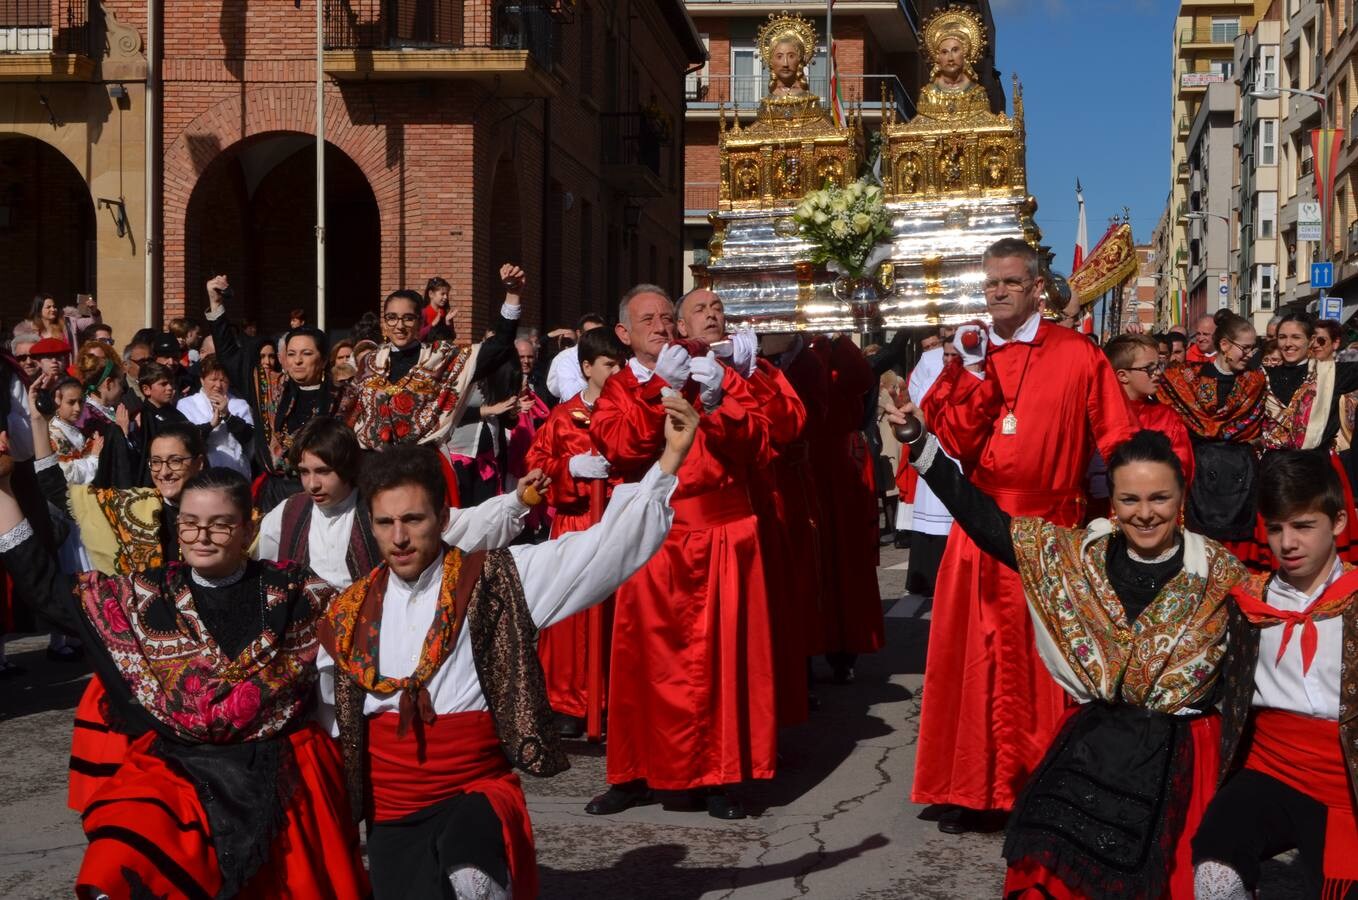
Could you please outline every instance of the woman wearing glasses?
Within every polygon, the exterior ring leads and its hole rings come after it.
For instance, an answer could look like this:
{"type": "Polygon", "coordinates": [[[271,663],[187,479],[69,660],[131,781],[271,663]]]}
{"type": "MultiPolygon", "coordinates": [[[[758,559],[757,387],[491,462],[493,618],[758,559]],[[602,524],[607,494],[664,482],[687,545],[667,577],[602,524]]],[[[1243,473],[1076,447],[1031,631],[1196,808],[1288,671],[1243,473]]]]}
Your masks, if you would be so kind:
{"type": "Polygon", "coordinates": [[[336,396],[327,372],[328,341],[325,333],[305,323],[285,333],[281,346],[282,372],[272,369],[261,357],[261,347],[268,339],[245,335],[226,319],[226,303],[233,295],[226,275],[218,275],[207,283],[209,307],[206,317],[210,324],[216,355],[226,370],[229,382],[248,401],[254,424],[253,453],[254,472],[263,475],[256,489],[256,503],[264,513],[301,489],[301,482],[286,461],[293,437],[314,417],[331,414],[336,396]]]}
{"type": "Polygon", "coordinates": [[[18,509],[6,478],[0,478],[0,556],[20,588],[55,625],[86,640],[103,693],[101,722],[88,722],[77,712],[77,731],[115,727],[129,742],[122,758],[82,811],[88,844],[75,885],[78,897],[231,896],[356,898],[368,895],[355,828],[350,817],[338,749],[310,719],[316,692],[317,623],[335,592],[305,567],[249,561],[247,550],[254,536],[249,482],[235,470],[199,470],[202,454],[161,434],[153,451],[158,489],[173,483],[177,512],[171,520],[184,561],[141,567],[129,574],[85,573],[76,579],[61,573],[18,509]]]}
{"type": "Polygon", "coordinates": [[[505,302],[491,327],[492,333],[482,344],[461,348],[451,340],[450,333],[431,328],[429,342],[420,342],[422,299],[416,291],[397,291],[389,295],[383,304],[382,321],[386,343],[364,359],[359,372],[346,387],[336,415],[352,427],[362,448],[370,451],[392,443],[429,443],[441,448],[447,441],[466,407],[470,385],[511,357],[525,278],[521,268],[506,264],[498,272],[505,290],[505,302]]]}

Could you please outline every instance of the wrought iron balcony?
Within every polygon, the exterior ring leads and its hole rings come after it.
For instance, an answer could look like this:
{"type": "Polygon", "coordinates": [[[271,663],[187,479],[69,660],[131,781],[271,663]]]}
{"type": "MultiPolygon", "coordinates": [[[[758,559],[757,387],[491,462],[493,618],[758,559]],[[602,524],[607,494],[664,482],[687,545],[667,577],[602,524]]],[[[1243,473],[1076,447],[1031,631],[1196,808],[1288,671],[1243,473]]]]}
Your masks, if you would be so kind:
{"type": "MultiPolygon", "coordinates": [[[[685,80],[685,95],[690,115],[703,112],[714,115],[718,103],[752,111],[767,94],[768,80],[767,75],[708,75],[693,72],[685,80]]],[[[896,75],[846,74],[841,72],[839,77],[840,95],[845,104],[861,104],[865,115],[882,112],[882,89],[886,89],[887,104],[894,105],[897,119],[908,120],[916,113],[915,104],[896,75]]],[[[808,77],[808,90],[821,97],[822,105],[829,109],[829,76],[821,74],[808,77]]]]}
{"type": "Polygon", "coordinates": [[[662,148],[672,140],[663,122],[645,112],[629,113],[605,113],[600,116],[602,157],[605,168],[605,179],[617,190],[631,197],[656,197],[665,194],[667,180],[663,177],[661,168],[662,148]]]}
{"type": "Polygon", "coordinates": [[[561,0],[493,0],[489,3],[469,3],[464,0],[324,0],[324,38],[327,72],[338,78],[417,79],[421,78],[498,79],[504,86],[539,95],[553,91],[544,75],[551,69],[556,25],[562,13],[561,0]]]}
{"type": "Polygon", "coordinates": [[[92,0],[0,0],[0,80],[86,80],[93,74],[91,15],[92,0]]]}

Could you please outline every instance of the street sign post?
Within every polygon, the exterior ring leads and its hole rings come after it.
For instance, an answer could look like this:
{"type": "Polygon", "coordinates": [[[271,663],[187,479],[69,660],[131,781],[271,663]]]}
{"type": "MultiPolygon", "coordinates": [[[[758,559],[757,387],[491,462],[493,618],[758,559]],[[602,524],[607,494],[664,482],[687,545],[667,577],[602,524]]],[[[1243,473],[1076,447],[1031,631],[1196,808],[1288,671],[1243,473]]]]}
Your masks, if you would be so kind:
{"type": "Polygon", "coordinates": [[[1334,283],[1334,264],[1330,262],[1316,262],[1311,264],[1310,284],[1312,288],[1323,289],[1332,288],[1334,283]]]}
{"type": "Polygon", "coordinates": [[[1323,237],[1323,225],[1321,213],[1321,203],[1313,201],[1303,201],[1298,204],[1297,240],[1314,241],[1321,241],[1323,237]]]}
{"type": "Polygon", "coordinates": [[[1229,303],[1229,274],[1223,273],[1218,276],[1219,283],[1218,288],[1218,309],[1223,309],[1228,307],[1229,303]]]}
{"type": "Polygon", "coordinates": [[[1319,304],[1320,318],[1329,320],[1340,321],[1342,317],[1343,301],[1342,297],[1335,297],[1327,296],[1322,293],[1319,300],[1319,304]]]}

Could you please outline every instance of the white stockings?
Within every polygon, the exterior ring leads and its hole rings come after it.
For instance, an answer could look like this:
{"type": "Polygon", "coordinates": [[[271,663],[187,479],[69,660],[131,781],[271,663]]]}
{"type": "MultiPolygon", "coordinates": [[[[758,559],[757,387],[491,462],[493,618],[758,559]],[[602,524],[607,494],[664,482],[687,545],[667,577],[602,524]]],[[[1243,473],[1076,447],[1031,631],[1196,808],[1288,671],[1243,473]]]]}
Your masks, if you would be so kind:
{"type": "Polygon", "coordinates": [[[1241,878],[1234,869],[1222,863],[1211,861],[1204,861],[1196,866],[1194,872],[1195,900],[1253,900],[1253,893],[1247,890],[1241,878]]]}
{"type": "Polygon", "coordinates": [[[459,900],[512,900],[512,888],[508,889],[502,887],[484,871],[470,866],[461,866],[450,871],[449,876],[455,897],[459,900]]]}

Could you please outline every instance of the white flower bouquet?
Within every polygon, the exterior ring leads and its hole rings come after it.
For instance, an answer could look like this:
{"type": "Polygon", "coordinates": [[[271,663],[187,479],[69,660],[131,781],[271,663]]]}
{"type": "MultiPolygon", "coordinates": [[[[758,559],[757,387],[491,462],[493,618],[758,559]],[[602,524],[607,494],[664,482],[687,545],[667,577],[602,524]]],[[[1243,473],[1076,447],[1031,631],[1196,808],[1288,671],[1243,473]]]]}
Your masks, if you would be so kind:
{"type": "Polygon", "coordinates": [[[884,206],[882,188],[861,179],[842,188],[833,186],[809,193],[793,214],[803,238],[815,244],[812,260],[817,263],[833,263],[832,267],[853,278],[861,278],[885,258],[882,252],[874,253],[877,243],[890,233],[890,221],[884,206]]]}

